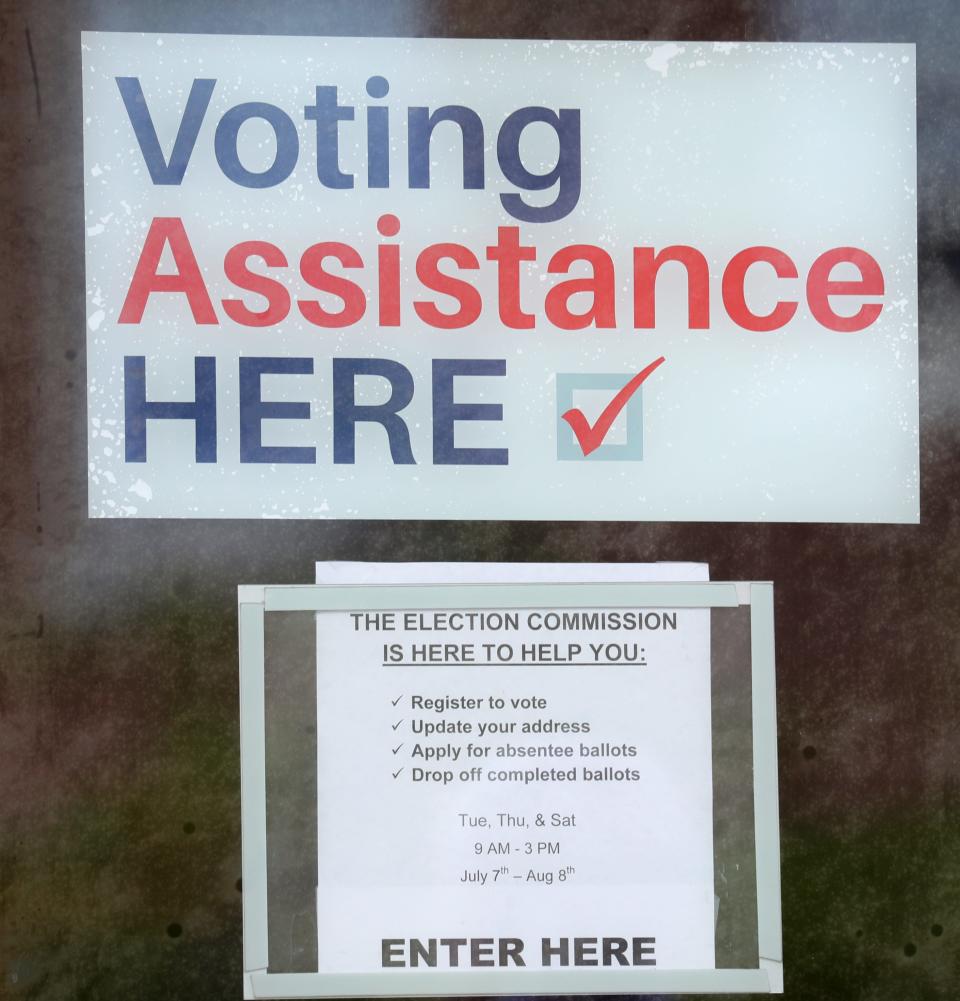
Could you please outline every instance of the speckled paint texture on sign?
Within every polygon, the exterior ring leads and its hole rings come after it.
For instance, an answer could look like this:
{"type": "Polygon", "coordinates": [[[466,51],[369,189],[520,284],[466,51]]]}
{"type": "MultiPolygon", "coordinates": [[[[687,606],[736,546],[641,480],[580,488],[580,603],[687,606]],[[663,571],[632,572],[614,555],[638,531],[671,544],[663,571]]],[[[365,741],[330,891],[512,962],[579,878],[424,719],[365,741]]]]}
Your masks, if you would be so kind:
{"type": "Polygon", "coordinates": [[[778,696],[786,995],[796,1001],[953,1001],[960,982],[960,738],[958,734],[960,608],[960,286],[960,73],[956,61],[960,10],[949,2],[512,3],[209,3],[5,3],[0,14],[0,77],[5,115],[0,138],[0,195],[3,201],[3,357],[0,366],[0,617],[0,998],[8,999],[237,999],[241,972],[236,584],[309,581],[316,559],[708,561],[714,579],[772,579],[776,585],[778,696]],[[87,518],[87,479],[83,180],[80,30],[615,39],[917,43],[918,103],[920,522],[917,526],[596,522],[93,521],[87,518]]]}

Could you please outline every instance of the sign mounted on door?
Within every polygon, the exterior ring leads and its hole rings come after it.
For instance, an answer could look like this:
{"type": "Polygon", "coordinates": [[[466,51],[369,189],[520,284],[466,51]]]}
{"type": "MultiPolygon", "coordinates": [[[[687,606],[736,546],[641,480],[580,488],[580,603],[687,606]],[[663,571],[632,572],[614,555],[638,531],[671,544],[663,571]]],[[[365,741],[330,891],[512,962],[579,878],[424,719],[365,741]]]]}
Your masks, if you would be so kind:
{"type": "Polygon", "coordinates": [[[919,512],[914,49],[910,45],[686,44],[112,34],[84,34],[90,512],[97,517],[303,517],[849,521],[917,521],[919,512]]]}

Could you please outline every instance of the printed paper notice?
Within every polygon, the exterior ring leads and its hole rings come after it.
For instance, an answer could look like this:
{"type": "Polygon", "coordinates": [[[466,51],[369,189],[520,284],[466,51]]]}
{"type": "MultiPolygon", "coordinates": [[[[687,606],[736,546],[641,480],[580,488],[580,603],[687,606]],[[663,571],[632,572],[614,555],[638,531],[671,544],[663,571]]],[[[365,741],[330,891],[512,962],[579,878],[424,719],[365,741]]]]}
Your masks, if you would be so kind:
{"type": "Polygon", "coordinates": [[[709,609],[596,608],[475,609],[322,613],[317,616],[318,720],[318,951],[320,972],[468,968],[537,969],[585,966],[701,969],[714,967],[714,916],[709,609]]]}

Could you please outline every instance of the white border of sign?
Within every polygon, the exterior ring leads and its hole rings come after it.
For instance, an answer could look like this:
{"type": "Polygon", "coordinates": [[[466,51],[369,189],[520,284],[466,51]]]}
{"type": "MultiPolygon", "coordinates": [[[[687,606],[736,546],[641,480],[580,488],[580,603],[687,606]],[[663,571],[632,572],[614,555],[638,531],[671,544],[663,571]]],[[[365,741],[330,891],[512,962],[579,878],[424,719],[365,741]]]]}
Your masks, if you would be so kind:
{"type": "Polygon", "coordinates": [[[773,586],[767,582],[735,583],[653,583],[374,585],[241,586],[238,590],[239,622],[244,999],[413,996],[681,993],[783,993],[773,586]],[[750,605],[754,800],[759,964],[758,969],[663,970],[649,969],[556,969],[513,971],[387,971],[371,974],[268,973],[264,646],[264,613],[271,611],[340,611],[581,606],[703,607],[750,605]]]}

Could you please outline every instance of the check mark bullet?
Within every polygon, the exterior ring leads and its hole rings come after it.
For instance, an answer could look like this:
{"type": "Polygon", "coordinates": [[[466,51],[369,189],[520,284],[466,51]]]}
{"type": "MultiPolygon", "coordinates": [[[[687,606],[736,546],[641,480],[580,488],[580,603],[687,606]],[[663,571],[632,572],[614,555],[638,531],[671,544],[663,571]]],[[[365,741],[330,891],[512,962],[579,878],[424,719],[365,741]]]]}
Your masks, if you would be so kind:
{"type": "Polygon", "coordinates": [[[396,723],[392,725],[392,729],[396,731],[402,724],[405,721],[402,719],[396,723]]]}
{"type": "Polygon", "coordinates": [[[392,775],[394,779],[398,778],[402,771],[403,771],[403,767],[397,771],[392,773],[392,775]]]}
{"type": "Polygon", "coordinates": [[[395,756],[404,745],[402,742],[401,744],[397,746],[398,747],[392,749],[392,752],[395,756]]]}
{"type": "Polygon", "coordinates": [[[402,695],[395,698],[397,699],[391,700],[394,707],[395,706],[400,702],[403,697],[402,695]]]}

